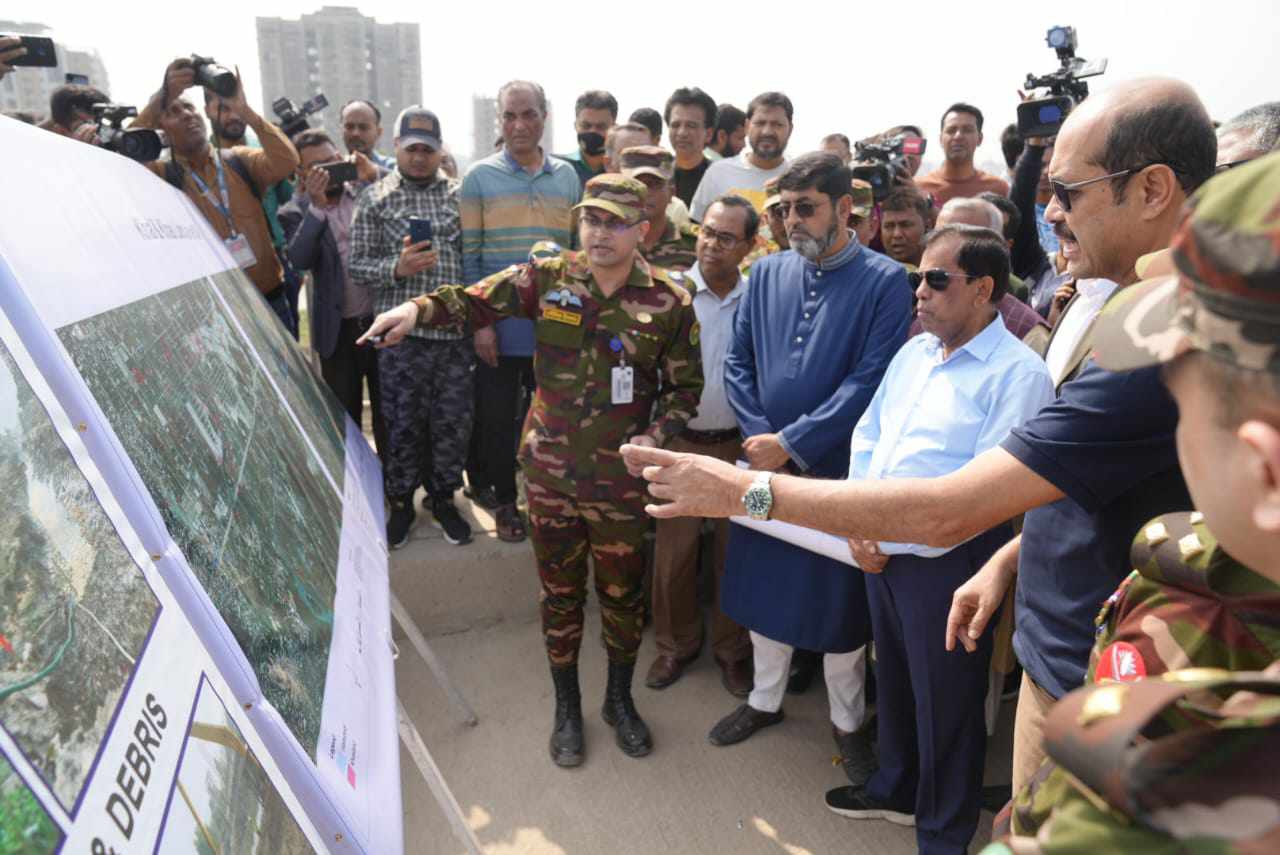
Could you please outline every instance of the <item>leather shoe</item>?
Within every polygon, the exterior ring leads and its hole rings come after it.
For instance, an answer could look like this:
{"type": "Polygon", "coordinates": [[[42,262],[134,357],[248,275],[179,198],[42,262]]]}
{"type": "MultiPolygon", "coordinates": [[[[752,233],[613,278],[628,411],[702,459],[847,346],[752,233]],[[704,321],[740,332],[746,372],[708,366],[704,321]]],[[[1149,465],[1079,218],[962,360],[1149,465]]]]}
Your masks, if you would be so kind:
{"type": "Polygon", "coordinates": [[[647,673],[645,681],[646,686],[653,689],[662,689],[668,687],[679,679],[687,666],[697,659],[696,655],[683,659],[671,656],[660,655],[654,660],[647,673]]]}
{"type": "Polygon", "coordinates": [[[782,709],[772,713],[756,710],[748,704],[742,704],[730,714],[718,722],[709,733],[709,740],[713,745],[724,746],[735,744],[744,741],[760,729],[779,723],[785,718],[782,709]]]}
{"type": "Polygon", "coordinates": [[[753,662],[749,657],[733,662],[728,662],[717,659],[717,663],[720,667],[722,684],[728,692],[736,697],[743,698],[747,697],[753,689],[754,676],[753,671],[753,662]]]}

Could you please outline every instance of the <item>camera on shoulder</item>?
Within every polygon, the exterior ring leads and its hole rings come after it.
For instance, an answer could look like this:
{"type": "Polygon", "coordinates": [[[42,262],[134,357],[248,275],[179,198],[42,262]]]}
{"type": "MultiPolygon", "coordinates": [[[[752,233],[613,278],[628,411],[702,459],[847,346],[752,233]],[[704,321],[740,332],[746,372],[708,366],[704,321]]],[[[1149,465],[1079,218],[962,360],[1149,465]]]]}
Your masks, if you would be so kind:
{"type": "Polygon", "coordinates": [[[859,142],[855,143],[854,159],[855,163],[851,170],[853,178],[867,181],[872,187],[874,200],[878,203],[891,194],[897,172],[906,167],[906,157],[923,155],[927,142],[924,138],[900,134],[892,138],[877,143],[859,142]]]}
{"type": "Polygon", "coordinates": [[[1017,109],[1017,127],[1021,138],[1054,136],[1073,107],[1089,95],[1088,84],[1082,79],[1103,74],[1108,62],[1106,58],[1090,62],[1076,56],[1077,36],[1074,27],[1055,26],[1049,29],[1046,36],[1046,43],[1055,50],[1060,61],[1060,68],[1041,77],[1028,73],[1023,87],[1028,91],[1046,87],[1050,94],[1046,97],[1022,102],[1017,109]]]}
{"type": "Polygon", "coordinates": [[[97,135],[102,147],[139,162],[149,162],[158,159],[167,144],[160,132],[151,129],[135,128],[124,129],[121,124],[125,119],[138,116],[136,107],[110,103],[97,103],[91,107],[97,122],[97,135]]]}
{"type": "Polygon", "coordinates": [[[329,105],[326,96],[322,93],[318,93],[298,107],[287,97],[277,98],[272,104],[272,109],[278,118],[277,124],[285,134],[290,139],[309,128],[308,117],[322,110],[329,105]]]}

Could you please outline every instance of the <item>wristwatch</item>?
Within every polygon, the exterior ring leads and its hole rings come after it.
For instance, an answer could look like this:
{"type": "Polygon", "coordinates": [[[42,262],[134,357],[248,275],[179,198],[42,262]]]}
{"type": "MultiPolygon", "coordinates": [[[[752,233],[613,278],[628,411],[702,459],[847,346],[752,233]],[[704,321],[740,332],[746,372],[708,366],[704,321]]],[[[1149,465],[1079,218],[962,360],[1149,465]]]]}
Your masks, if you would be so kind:
{"type": "Polygon", "coordinates": [[[756,520],[768,520],[773,503],[770,481],[774,473],[766,471],[758,473],[752,483],[743,496],[742,503],[749,517],[756,520]]]}

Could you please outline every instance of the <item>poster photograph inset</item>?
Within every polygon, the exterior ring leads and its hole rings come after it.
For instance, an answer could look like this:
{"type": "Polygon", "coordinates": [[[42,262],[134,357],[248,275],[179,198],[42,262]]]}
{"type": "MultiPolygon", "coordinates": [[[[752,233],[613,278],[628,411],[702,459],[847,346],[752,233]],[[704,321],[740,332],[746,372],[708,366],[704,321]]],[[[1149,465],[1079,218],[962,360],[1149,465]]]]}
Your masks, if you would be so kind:
{"type": "Polygon", "coordinates": [[[50,818],[26,784],[18,776],[4,755],[0,752],[0,855],[24,855],[30,853],[55,851],[63,840],[63,834],[50,818]]]}
{"type": "Polygon", "coordinates": [[[156,852],[235,853],[239,855],[306,855],[314,850],[209,682],[202,679],[186,738],[156,852]]]}
{"type": "Polygon", "coordinates": [[[47,412],[16,367],[7,349],[0,343],[0,723],[67,812],[72,813],[155,620],[159,605],[140,570],[126,551],[86,480],[57,434],[47,412]]]}

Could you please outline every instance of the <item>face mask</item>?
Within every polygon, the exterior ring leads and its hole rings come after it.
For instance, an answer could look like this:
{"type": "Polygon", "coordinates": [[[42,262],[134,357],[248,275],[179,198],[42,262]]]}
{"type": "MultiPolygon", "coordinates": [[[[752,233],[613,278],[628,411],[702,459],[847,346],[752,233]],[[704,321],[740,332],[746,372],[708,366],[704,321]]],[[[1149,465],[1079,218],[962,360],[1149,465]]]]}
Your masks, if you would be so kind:
{"type": "Polygon", "coordinates": [[[584,132],[577,135],[580,147],[582,151],[589,155],[595,156],[603,154],[605,150],[605,137],[599,133],[591,132],[584,132]]]}

